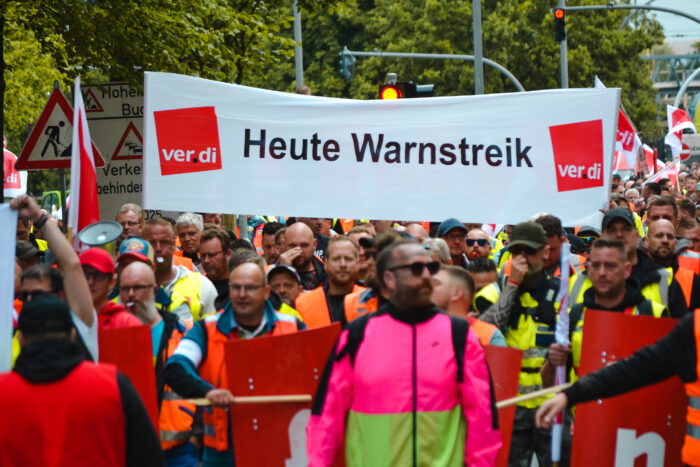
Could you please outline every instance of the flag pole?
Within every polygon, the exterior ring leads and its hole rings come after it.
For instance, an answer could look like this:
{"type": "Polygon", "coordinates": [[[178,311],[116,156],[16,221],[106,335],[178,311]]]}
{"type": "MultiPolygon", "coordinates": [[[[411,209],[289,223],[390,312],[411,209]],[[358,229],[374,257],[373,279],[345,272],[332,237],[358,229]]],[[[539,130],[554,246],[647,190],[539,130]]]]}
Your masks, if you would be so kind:
{"type": "MultiPolygon", "coordinates": [[[[570,244],[566,242],[562,244],[560,258],[560,289],[559,293],[560,303],[558,320],[556,325],[555,334],[556,343],[565,347],[570,345],[569,334],[568,295],[568,288],[570,272],[570,244]]],[[[556,466],[561,459],[562,432],[563,430],[563,414],[556,415],[555,422],[552,427],[551,448],[551,455],[552,461],[556,466]]],[[[555,386],[560,386],[566,383],[566,365],[557,365],[555,375],[555,386]]]]}

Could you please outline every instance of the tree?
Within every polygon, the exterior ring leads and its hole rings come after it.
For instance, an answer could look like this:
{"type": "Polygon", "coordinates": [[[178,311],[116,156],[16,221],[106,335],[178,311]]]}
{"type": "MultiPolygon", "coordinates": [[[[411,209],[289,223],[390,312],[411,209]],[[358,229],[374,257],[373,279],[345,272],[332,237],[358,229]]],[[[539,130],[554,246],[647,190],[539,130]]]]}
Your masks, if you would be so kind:
{"type": "MultiPolygon", "coordinates": [[[[387,72],[396,72],[400,80],[436,84],[435,95],[468,95],[474,93],[473,66],[471,62],[421,59],[358,58],[352,82],[344,82],[339,73],[338,54],[344,45],[353,50],[371,50],[455,54],[473,54],[471,2],[446,0],[366,0],[337,8],[329,12],[317,12],[304,18],[303,43],[306,68],[305,79],[316,93],[332,97],[377,98],[377,85],[384,81],[387,72]]],[[[622,103],[645,140],[650,141],[664,134],[657,124],[658,114],[648,66],[639,55],[663,39],[661,25],[641,14],[634,28],[619,26],[628,12],[620,11],[570,12],[568,19],[569,87],[592,87],[595,74],[599,76],[608,87],[622,87],[622,103]]],[[[482,10],[483,47],[485,56],[503,65],[515,75],[527,90],[559,88],[560,65],[559,44],[554,39],[552,8],[555,3],[533,0],[484,0],[482,10]]],[[[516,91],[514,85],[498,71],[485,65],[485,89],[487,93],[516,91]]],[[[275,89],[289,90],[293,72],[289,64],[267,85],[275,89]]],[[[599,3],[592,0],[584,0],[581,4],[599,3]]]]}
{"type": "MultiPolygon", "coordinates": [[[[5,56],[0,55],[0,108],[15,112],[12,117],[0,117],[0,133],[5,133],[5,124],[13,144],[20,140],[28,122],[26,117],[39,114],[41,96],[52,88],[54,78],[66,85],[80,74],[85,84],[102,82],[106,80],[124,80],[135,86],[142,86],[144,71],[159,71],[179,73],[227,82],[243,83],[247,80],[264,79],[268,71],[293,55],[293,40],[282,30],[289,29],[291,18],[291,2],[287,0],[212,0],[205,2],[194,0],[36,0],[32,2],[0,0],[0,38],[5,56]],[[9,100],[21,96],[34,96],[29,100],[17,99],[14,107],[4,105],[5,91],[9,100]],[[16,72],[25,67],[36,72],[28,79],[16,72]]],[[[331,3],[327,0],[300,0],[301,6],[313,10],[331,3]]]]}

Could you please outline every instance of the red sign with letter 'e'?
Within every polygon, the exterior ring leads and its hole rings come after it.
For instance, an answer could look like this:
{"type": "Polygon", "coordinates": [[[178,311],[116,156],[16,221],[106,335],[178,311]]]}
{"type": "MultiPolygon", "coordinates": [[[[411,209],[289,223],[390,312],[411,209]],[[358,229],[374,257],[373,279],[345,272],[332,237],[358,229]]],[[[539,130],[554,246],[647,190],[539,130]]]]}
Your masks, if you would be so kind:
{"type": "Polygon", "coordinates": [[[603,186],[604,181],[603,162],[603,139],[602,120],[594,120],[590,121],[553,126],[549,127],[552,144],[557,182],[557,188],[559,192],[576,190],[603,186]]]}
{"type": "Polygon", "coordinates": [[[161,175],[170,175],[222,169],[221,155],[217,120],[214,106],[189,108],[153,112],[156,129],[161,170],[161,175]]]}

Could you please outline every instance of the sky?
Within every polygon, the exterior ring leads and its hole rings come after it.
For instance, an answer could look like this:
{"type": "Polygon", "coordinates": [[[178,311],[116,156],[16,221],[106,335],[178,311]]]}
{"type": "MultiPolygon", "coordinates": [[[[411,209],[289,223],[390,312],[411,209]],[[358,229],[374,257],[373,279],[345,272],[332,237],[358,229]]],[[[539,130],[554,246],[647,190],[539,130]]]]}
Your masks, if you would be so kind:
{"type": "MultiPolygon", "coordinates": [[[[666,41],[693,40],[695,41],[700,40],[700,24],[686,18],[669,13],[659,12],[653,12],[656,16],[658,21],[663,25],[666,41]]],[[[700,0],[653,0],[649,5],[677,9],[694,16],[700,19],[700,0]]],[[[632,0],[632,3],[636,3],[641,5],[647,4],[650,0],[632,0]]]]}

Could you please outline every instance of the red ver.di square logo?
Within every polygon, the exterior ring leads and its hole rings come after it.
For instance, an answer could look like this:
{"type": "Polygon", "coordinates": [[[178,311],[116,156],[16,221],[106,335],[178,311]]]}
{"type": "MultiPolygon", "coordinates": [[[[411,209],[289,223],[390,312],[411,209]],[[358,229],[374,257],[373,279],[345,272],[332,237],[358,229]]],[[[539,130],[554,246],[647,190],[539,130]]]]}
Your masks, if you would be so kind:
{"type": "Polygon", "coordinates": [[[154,112],[154,117],[157,135],[161,175],[169,175],[216,170],[222,169],[221,155],[217,120],[214,106],[187,108],[154,112]]]}
{"type": "Polygon", "coordinates": [[[602,119],[589,121],[559,125],[549,127],[554,157],[555,170],[557,179],[557,188],[559,192],[576,190],[603,186],[604,181],[603,162],[603,140],[602,119]]]}

